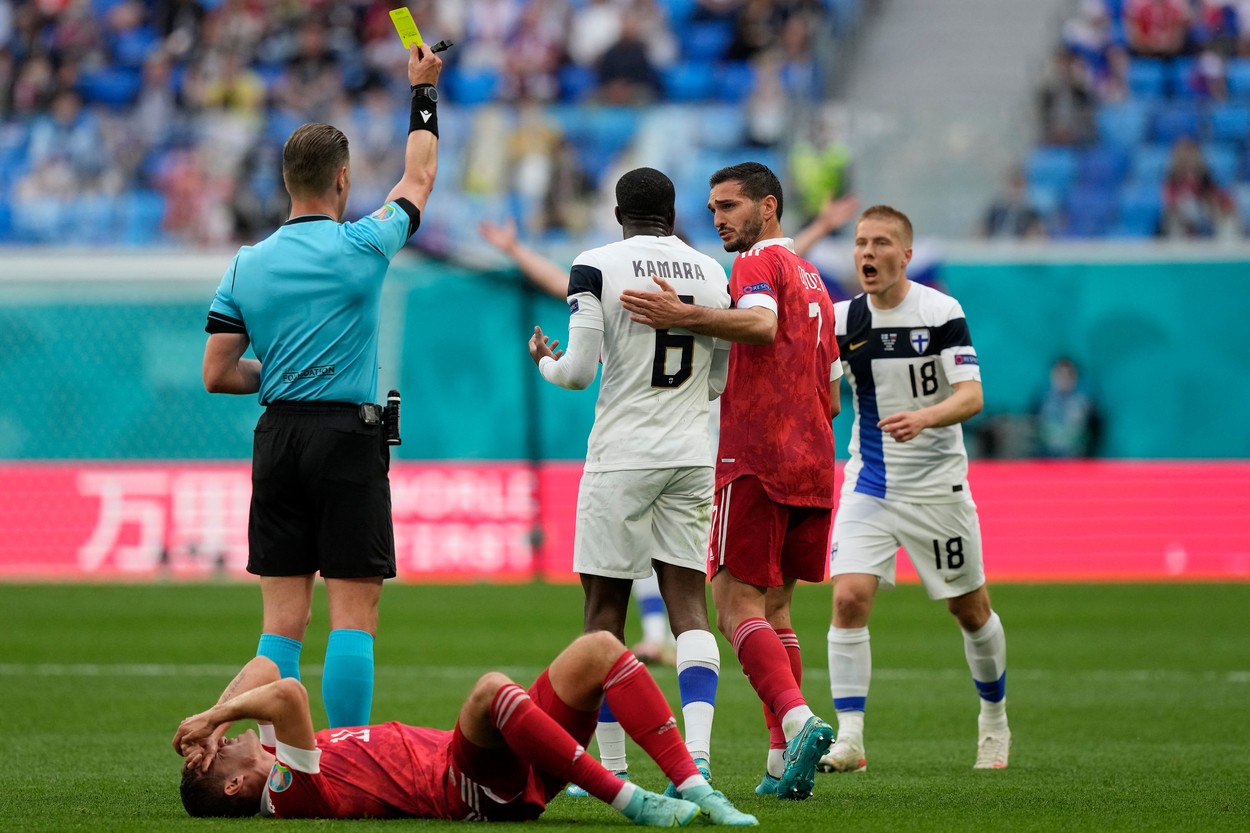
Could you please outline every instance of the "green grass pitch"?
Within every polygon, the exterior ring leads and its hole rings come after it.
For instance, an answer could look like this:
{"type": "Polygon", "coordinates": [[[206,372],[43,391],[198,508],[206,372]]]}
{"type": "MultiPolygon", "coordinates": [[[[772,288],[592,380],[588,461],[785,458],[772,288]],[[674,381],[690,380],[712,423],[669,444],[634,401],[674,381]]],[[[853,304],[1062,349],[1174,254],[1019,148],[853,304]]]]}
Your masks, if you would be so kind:
{"type": "MultiPolygon", "coordinates": [[[[973,772],[977,704],[955,625],[941,604],[929,602],[915,585],[880,596],[873,622],[874,673],[867,723],[869,770],[855,775],[818,775],[814,797],[795,804],[753,795],[766,755],[760,708],[726,643],[713,738],[714,783],[769,829],[791,833],[898,831],[1250,831],[1250,584],[1107,585],[1004,585],[991,590],[1007,631],[1009,713],[1016,742],[1008,771],[973,772]]],[[[445,821],[343,822],[204,821],[186,818],[176,796],[178,761],[168,744],[179,719],[212,703],[238,666],[253,654],[259,627],[259,591],[246,582],[190,585],[0,585],[0,831],[238,831],[271,827],[348,830],[449,828],[445,821]]],[[[481,672],[499,667],[526,683],[577,633],[582,616],[579,587],[542,585],[427,587],[391,584],[384,592],[373,719],[450,727],[464,693],[481,672]]],[[[825,655],[830,588],[805,586],[796,594],[795,619],[806,662],[804,690],[815,710],[831,719],[825,655]]],[[[591,798],[555,800],[537,826],[554,830],[622,829],[628,822],[591,798]]],[[[304,651],[305,677],[320,717],[319,668],[326,633],[324,600],[320,595],[304,651]]],[[[636,747],[630,747],[635,780],[656,790],[666,781],[636,747]]],[[[676,704],[675,673],[663,668],[656,677],[676,704]]]]}

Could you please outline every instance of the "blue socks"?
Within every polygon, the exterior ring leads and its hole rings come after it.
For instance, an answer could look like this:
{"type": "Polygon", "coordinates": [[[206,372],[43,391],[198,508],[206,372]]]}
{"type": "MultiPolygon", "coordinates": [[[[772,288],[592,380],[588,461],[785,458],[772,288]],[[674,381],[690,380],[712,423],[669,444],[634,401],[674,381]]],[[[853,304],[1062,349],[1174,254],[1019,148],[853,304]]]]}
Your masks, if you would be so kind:
{"type": "Polygon", "coordinates": [[[374,637],[365,631],[344,629],[330,631],[327,644],[322,683],[322,697],[331,728],[369,725],[374,683],[374,637]]]}
{"type": "Polygon", "coordinates": [[[267,657],[277,665],[282,677],[300,679],[299,665],[302,642],[274,634],[263,633],[260,638],[255,655],[267,657]]]}

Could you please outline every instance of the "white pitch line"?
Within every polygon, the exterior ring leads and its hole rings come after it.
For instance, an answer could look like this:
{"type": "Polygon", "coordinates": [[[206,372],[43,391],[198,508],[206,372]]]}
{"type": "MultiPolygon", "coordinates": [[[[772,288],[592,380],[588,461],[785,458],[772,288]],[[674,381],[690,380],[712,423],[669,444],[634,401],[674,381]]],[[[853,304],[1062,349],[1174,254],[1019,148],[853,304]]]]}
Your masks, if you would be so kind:
{"type": "MultiPolygon", "coordinates": [[[[207,677],[230,678],[239,670],[236,666],[213,664],[170,664],[148,663],[115,664],[75,663],[0,663],[0,677],[207,677]]],[[[1048,681],[1058,677],[1121,683],[1185,683],[1200,682],[1250,685],[1250,670],[1198,672],[1168,669],[1110,670],[1088,670],[1078,671],[1027,669],[1010,669],[1010,680],[1048,681]]],[[[494,670],[519,678],[534,677],[544,669],[538,666],[377,666],[377,677],[405,679],[463,679],[494,670]]],[[[967,669],[954,667],[949,669],[873,668],[873,677],[880,680],[961,680],[967,677],[967,669]]],[[[309,664],[301,667],[301,676],[320,678],[323,666],[309,664]]],[[[804,677],[828,679],[823,669],[812,669],[804,677]]]]}

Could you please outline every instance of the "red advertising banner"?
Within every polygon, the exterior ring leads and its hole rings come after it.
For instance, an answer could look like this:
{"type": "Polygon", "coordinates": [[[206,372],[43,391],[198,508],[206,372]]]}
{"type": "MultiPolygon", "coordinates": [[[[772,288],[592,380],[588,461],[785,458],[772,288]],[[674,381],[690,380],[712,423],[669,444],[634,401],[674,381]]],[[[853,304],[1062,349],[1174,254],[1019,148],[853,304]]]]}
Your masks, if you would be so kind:
{"type": "MultiPolygon", "coordinates": [[[[980,511],[990,581],[1170,580],[1250,580],[1250,462],[976,462],[971,473],[972,492],[980,511]]],[[[160,463],[0,464],[0,579],[49,578],[66,580],[188,578],[245,574],[250,474],[247,463],[160,463]]],[[[580,463],[395,463],[391,474],[399,579],[411,581],[571,581],[573,528],[580,463]]],[[[915,580],[908,559],[900,556],[899,579],[915,580]]]]}

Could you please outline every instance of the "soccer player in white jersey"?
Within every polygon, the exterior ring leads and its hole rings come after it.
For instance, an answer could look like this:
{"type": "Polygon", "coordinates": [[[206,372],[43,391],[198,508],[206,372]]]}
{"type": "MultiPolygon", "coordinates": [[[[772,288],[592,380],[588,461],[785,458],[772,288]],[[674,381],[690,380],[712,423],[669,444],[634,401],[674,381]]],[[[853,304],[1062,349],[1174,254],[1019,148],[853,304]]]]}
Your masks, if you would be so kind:
{"type": "Polygon", "coordinates": [[[871,668],[868,622],[877,589],[894,586],[896,553],[900,546],[907,551],[930,598],[943,599],[962,630],[966,658],[980,698],[977,769],[1006,768],[1011,742],[1005,708],[1006,647],[1002,623],[991,606],[985,582],[979,521],[967,484],[968,462],[960,424],[981,410],[983,399],[978,361],[961,305],[949,295],[910,281],[905,271],[912,254],[912,226],[905,214],[885,205],[864,210],[856,225],[853,255],[863,294],[835,305],[836,334],[845,373],[854,395],[854,421],[841,500],[834,524],[832,549],[833,615],[827,641],[831,690],[838,721],[837,740],[819,764],[823,772],[853,772],[865,769],[864,718],[871,668]]]}
{"type": "MultiPolygon", "coordinates": [[[[688,303],[725,310],[730,304],[724,267],[673,236],[675,191],[669,178],[655,169],[639,168],[624,174],[616,184],[617,214],[625,239],[578,255],[570,271],[567,295],[570,313],[568,346],[560,353],[537,326],[528,348],[545,379],[564,388],[583,389],[593,381],[601,359],[603,372],[577,505],[573,563],[584,587],[584,631],[607,630],[622,640],[632,584],[655,569],[676,639],[677,669],[687,747],[704,774],[709,772],[711,726],[720,665],[718,644],[709,627],[704,574],[714,482],[707,402],[723,390],[728,370],[729,343],[679,330],[656,330],[631,320],[618,298],[626,288],[651,288],[655,274],[668,280],[688,303]]],[[[626,771],[624,733],[605,703],[596,735],[603,765],[619,773],[626,771]]]]}

